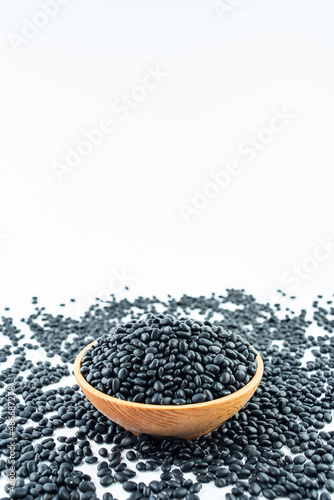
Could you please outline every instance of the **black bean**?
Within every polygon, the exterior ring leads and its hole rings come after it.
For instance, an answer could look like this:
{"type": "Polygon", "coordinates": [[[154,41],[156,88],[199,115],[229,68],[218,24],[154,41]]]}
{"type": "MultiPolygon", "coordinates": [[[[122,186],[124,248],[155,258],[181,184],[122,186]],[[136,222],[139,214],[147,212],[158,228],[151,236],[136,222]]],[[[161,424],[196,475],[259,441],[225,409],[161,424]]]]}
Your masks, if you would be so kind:
{"type": "Polygon", "coordinates": [[[95,485],[93,483],[83,480],[79,485],[79,490],[83,492],[91,491],[95,491],[96,489],[95,485]]]}
{"type": "Polygon", "coordinates": [[[334,493],[334,480],[332,479],[328,479],[325,484],[326,489],[331,493],[334,493]]]}
{"type": "Polygon", "coordinates": [[[157,392],[155,393],[154,393],[151,399],[151,404],[160,404],[162,402],[163,398],[163,397],[162,393],[157,392]]]}
{"type": "Polygon", "coordinates": [[[99,477],[103,477],[107,475],[110,475],[111,474],[111,470],[108,466],[105,468],[101,468],[103,469],[98,470],[97,475],[99,477]]]}
{"type": "Polygon", "coordinates": [[[214,480],[214,485],[219,488],[221,488],[227,485],[227,481],[223,478],[219,478],[214,480]]]}
{"type": "Polygon", "coordinates": [[[229,383],[230,379],[230,374],[228,372],[224,372],[220,375],[219,380],[223,386],[224,386],[229,383]]]}
{"type": "Polygon", "coordinates": [[[59,489],[58,494],[60,500],[70,500],[70,492],[63,486],[62,485],[59,489]]]}
{"type": "Polygon", "coordinates": [[[135,437],[131,435],[127,435],[129,436],[125,436],[121,441],[120,444],[124,449],[133,447],[136,443],[136,441],[137,441],[135,437]]]}
{"type": "Polygon", "coordinates": [[[107,492],[103,494],[102,499],[103,500],[114,500],[113,495],[111,493],[107,492]]]}
{"type": "MultiPolygon", "coordinates": [[[[120,482],[121,483],[125,482],[128,478],[126,474],[123,472],[116,472],[114,478],[115,476],[116,481],[120,482]]],[[[138,467],[138,464],[137,465],[138,467]]]]}
{"type": "Polygon", "coordinates": [[[177,499],[184,498],[187,494],[188,492],[186,488],[181,487],[174,489],[173,496],[175,498],[179,498],[177,499]]]}
{"type": "Polygon", "coordinates": [[[192,403],[195,404],[203,402],[206,400],[206,396],[202,393],[197,393],[192,396],[192,403]]]}
{"type": "Polygon", "coordinates": [[[219,365],[223,364],[224,360],[225,360],[225,356],[222,354],[217,354],[214,359],[214,364],[219,365]]]}
{"type": "Polygon", "coordinates": [[[45,483],[43,486],[44,491],[47,493],[54,493],[58,492],[58,486],[56,484],[52,483],[45,483]]]}
{"type": "Polygon", "coordinates": [[[331,500],[331,496],[330,494],[326,492],[322,492],[320,496],[320,500],[331,500]]]}
{"type": "Polygon", "coordinates": [[[113,495],[111,493],[107,492],[103,494],[102,499],[103,500],[114,500],[113,497],[113,495]]]}
{"type": "Polygon", "coordinates": [[[29,491],[28,486],[22,486],[24,487],[19,487],[12,490],[10,494],[10,498],[15,499],[26,499],[27,496],[29,491]]]}
{"type": "Polygon", "coordinates": [[[113,379],[112,383],[112,387],[113,393],[115,393],[116,394],[119,390],[121,386],[121,380],[117,377],[113,379]]]}
{"type": "Polygon", "coordinates": [[[124,482],[123,483],[122,485],[124,490],[128,492],[132,492],[137,490],[137,484],[133,481],[128,480],[124,482]]]}
{"type": "Polygon", "coordinates": [[[170,316],[167,316],[163,317],[163,318],[159,320],[159,324],[162,326],[170,325],[172,322],[172,318],[170,316]]]}
{"type": "Polygon", "coordinates": [[[187,403],[186,399],[182,398],[175,398],[173,399],[172,400],[172,404],[175,405],[183,405],[187,404],[187,403]]]}
{"type": "Polygon", "coordinates": [[[324,463],[331,464],[333,462],[334,458],[333,454],[327,453],[322,456],[322,460],[324,463]]]}
{"type": "Polygon", "coordinates": [[[145,393],[141,392],[139,392],[134,396],[133,401],[133,402],[140,403],[144,403],[146,398],[146,397],[145,393]]]}
{"type": "Polygon", "coordinates": [[[138,458],[137,457],[136,453],[132,450],[131,450],[126,453],[126,458],[130,461],[134,461],[138,458]]]}
{"type": "Polygon", "coordinates": [[[237,372],[236,370],[235,376],[236,380],[240,382],[245,380],[246,376],[246,373],[244,371],[240,370],[238,370],[237,372]]]}
{"type": "Polygon", "coordinates": [[[317,471],[315,467],[310,466],[306,466],[304,469],[305,475],[312,478],[317,476],[317,471]]]}
{"type": "Polygon", "coordinates": [[[114,479],[112,475],[110,474],[108,474],[104,476],[100,479],[100,482],[101,486],[106,487],[111,485],[114,481],[114,479]]]}
{"type": "Polygon", "coordinates": [[[269,489],[264,489],[262,492],[263,496],[266,498],[271,499],[275,499],[277,495],[276,494],[273,490],[269,489]]]}
{"type": "Polygon", "coordinates": [[[35,455],[34,451],[29,451],[31,452],[27,452],[21,455],[20,459],[22,460],[20,461],[28,461],[34,459],[35,455]]]}
{"type": "Polygon", "coordinates": [[[255,496],[257,496],[261,493],[262,489],[262,488],[259,484],[254,482],[254,483],[251,484],[249,488],[249,493],[250,493],[255,496]]]}
{"type": "Polygon", "coordinates": [[[101,423],[97,423],[95,426],[95,430],[99,433],[102,434],[106,434],[108,429],[107,425],[101,423]]]}
{"type": "Polygon", "coordinates": [[[273,491],[278,495],[283,496],[287,496],[287,490],[284,486],[279,484],[275,484],[273,487],[273,491]]]}
{"type": "Polygon", "coordinates": [[[153,388],[158,392],[162,392],[164,389],[164,384],[160,381],[158,380],[154,382],[153,388]]]}
{"type": "Polygon", "coordinates": [[[39,412],[36,412],[32,413],[32,414],[30,418],[35,422],[38,422],[39,421],[43,418],[43,414],[39,412]]]}
{"type": "Polygon", "coordinates": [[[128,377],[128,370],[125,368],[121,368],[118,373],[117,375],[118,377],[121,381],[125,381],[128,377]]]}

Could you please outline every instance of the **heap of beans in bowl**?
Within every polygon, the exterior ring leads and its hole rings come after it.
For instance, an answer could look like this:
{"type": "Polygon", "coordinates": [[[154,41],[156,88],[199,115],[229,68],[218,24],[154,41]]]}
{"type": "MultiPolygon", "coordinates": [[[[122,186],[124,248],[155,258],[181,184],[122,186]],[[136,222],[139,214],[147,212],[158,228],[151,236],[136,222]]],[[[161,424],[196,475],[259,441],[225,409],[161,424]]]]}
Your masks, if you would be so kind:
{"type": "Polygon", "coordinates": [[[219,326],[213,325],[208,321],[197,321],[187,318],[176,318],[171,315],[149,314],[145,319],[127,322],[114,329],[111,334],[100,337],[97,343],[86,351],[82,360],[81,373],[90,385],[101,392],[120,399],[140,403],[162,405],[178,405],[202,403],[226,396],[242,388],[254,377],[257,368],[256,351],[236,333],[230,333],[219,326]]]}

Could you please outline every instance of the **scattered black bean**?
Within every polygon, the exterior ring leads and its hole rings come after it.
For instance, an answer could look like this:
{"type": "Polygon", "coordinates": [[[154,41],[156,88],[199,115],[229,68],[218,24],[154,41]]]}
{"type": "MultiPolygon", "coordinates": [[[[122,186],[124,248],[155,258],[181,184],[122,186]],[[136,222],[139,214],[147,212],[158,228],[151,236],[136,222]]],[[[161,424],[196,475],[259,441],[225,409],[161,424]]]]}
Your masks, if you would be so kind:
{"type": "MultiPolygon", "coordinates": [[[[202,483],[212,483],[218,488],[231,487],[226,500],[287,497],[291,500],[315,499],[328,500],[334,492],[334,431],[330,429],[334,404],[334,310],[329,302],[314,301],[313,317],[304,310],[297,314],[288,309],[283,314],[279,305],[260,304],[242,291],[228,290],[226,296],[169,298],[167,302],[140,297],[133,302],[112,298],[109,302],[95,304],[78,321],[61,315],[51,316],[40,306],[25,322],[32,332],[31,342],[37,343],[50,358],[59,354],[62,364],[45,360],[33,362],[29,353],[32,344],[23,341],[23,335],[10,318],[1,317],[0,332],[11,342],[0,347],[0,360],[14,362],[0,373],[0,407],[0,476],[9,476],[9,445],[13,441],[6,425],[9,415],[7,386],[13,383],[16,408],[16,487],[10,492],[9,483],[4,488],[5,498],[79,500],[113,500],[112,492],[97,494],[96,488],[113,490],[115,482],[128,488],[131,500],[145,498],[198,500],[202,483]],[[252,378],[256,369],[255,355],[247,344],[254,346],[264,358],[265,370],[263,380],[250,402],[237,414],[212,434],[193,441],[167,439],[160,441],[145,435],[135,437],[107,419],[88,402],[76,384],[71,387],[59,383],[56,389],[51,386],[71,374],[73,361],[78,351],[90,342],[109,333],[111,328],[120,330],[114,372],[97,359],[93,364],[103,385],[112,377],[112,386],[125,397],[130,388],[127,383],[135,370],[136,400],[144,403],[156,393],[162,395],[163,404],[192,399],[199,394],[205,395],[206,401],[219,394],[228,394],[244,383],[243,376],[252,378]],[[142,323],[141,312],[150,318],[160,318],[159,323],[140,327],[132,331],[133,337],[126,340],[129,352],[121,344],[133,326],[142,323]],[[157,479],[147,484],[135,481],[136,471],[142,471],[141,478],[154,469],[157,479]],[[215,336],[220,330],[229,332],[223,354],[215,336]],[[202,321],[180,320],[183,315],[192,316],[192,310],[202,315],[202,321]],[[91,476],[80,471],[81,465],[86,463],[98,473],[91,476]],[[302,364],[305,351],[311,352],[313,359],[302,364]],[[55,432],[64,428],[63,436],[53,439],[55,432]],[[157,304],[165,315],[159,315],[155,309],[157,304]],[[240,362],[233,359],[237,349],[240,362]],[[145,395],[151,386],[154,393],[145,395]],[[240,337],[248,340],[238,344],[240,337]],[[281,349],[275,344],[281,340],[281,349]]],[[[114,356],[113,348],[106,356],[114,356]]]]}

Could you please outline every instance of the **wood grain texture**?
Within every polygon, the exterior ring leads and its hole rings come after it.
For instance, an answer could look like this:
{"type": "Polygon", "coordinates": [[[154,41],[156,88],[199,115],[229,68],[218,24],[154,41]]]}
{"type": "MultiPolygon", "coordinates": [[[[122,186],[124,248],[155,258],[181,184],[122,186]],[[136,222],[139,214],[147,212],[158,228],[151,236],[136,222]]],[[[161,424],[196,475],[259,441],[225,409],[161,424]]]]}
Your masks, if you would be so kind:
{"type": "Polygon", "coordinates": [[[79,353],[74,364],[74,373],[77,381],[83,392],[93,405],[111,420],[135,434],[146,433],[161,438],[171,436],[176,438],[195,439],[218,428],[222,423],[230,418],[246,404],[255,392],[261,380],[264,368],[261,356],[257,352],[257,370],[251,381],[241,389],[232,394],[219,399],[203,403],[183,405],[151,405],[121,400],[105,394],[97,390],[88,383],[80,372],[81,363],[85,351],[98,342],[94,341],[88,345],[79,353]]]}

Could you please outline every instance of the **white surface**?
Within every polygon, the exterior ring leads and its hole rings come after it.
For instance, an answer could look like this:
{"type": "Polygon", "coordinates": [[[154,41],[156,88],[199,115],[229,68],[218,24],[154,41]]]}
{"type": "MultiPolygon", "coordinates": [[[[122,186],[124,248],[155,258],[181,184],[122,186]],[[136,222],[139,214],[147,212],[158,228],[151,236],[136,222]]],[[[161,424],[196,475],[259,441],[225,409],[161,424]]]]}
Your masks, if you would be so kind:
{"type": "Polygon", "coordinates": [[[334,5],[330,0],[226,1],[226,16],[218,16],[213,0],[143,1],[72,0],[64,3],[53,18],[40,16],[43,0],[2,0],[0,7],[0,55],[3,69],[0,84],[0,205],[0,251],[1,303],[12,306],[25,303],[33,293],[57,303],[73,295],[85,303],[105,289],[119,289],[120,283],[115,274],[124,272],[135,294],[183,293],[209,293],[231,287],[245,288],[266,300],[277,287],[307,297],[331,289],[334,266],[333,248],[321,254],[322,261],[302,262],[316,252],[318,238],[333,237],[333,119],[334,84],[332,24],[334,5]],[[74,147],[104,119],[114,120],[114,132],[104,135],[103,140],[60,184],[54,170],[54,162],[64,162],[67,146],[74,147]],[[215,197],[186,224],[179,209],[181,204],[192,205],[195,189],[203,191],[211,181],[212,172],[225,169],[232,160],[240,163],[226,188],[210,188],[215,197]],[[125,111],[112,111],[113,104],[131,91],[141,99],[140,91],[134,89],[157,64],[167,75],[124,120],[125,111]],[[261,132],[284,106],[293,119],[256,155],[245,151],[247,138],[263,134],[264,141],[270,139],[270,132],[261,132]],[[302,279],[291,275],[293,264],[307,266],[302,279]],[[31,21],[47,23],[38,29],[27,27],[31,21]],[[17,37],[29,34],[25,43],[17,37]]]}

